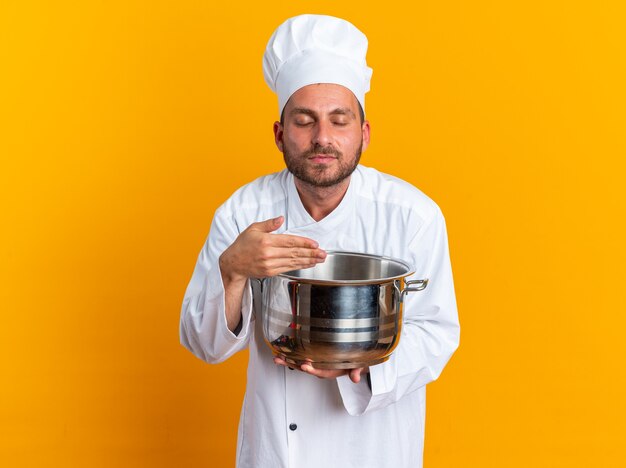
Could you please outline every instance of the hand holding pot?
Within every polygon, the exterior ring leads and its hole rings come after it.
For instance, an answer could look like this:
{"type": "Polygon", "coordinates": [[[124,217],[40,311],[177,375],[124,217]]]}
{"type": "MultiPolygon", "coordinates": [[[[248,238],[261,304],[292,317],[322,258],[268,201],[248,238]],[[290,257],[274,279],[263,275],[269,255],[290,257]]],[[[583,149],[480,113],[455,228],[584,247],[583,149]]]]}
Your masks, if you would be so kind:
{"type": "Polygon", "coordinates": [[[359,383],[363,375],[369,373],[369,367],[363,367],[351,369],[320,369],[314,368],[312,364],[308,363],[304,363],[298,367],[292,367],[293,365],[286,362],[282,356],[274,356],[274,362],[275,364],[284,366],[293,369],[297,369],[301,371],[320,378],[333,379],[341,376],[347,374],[353,383],[359,383]]]}

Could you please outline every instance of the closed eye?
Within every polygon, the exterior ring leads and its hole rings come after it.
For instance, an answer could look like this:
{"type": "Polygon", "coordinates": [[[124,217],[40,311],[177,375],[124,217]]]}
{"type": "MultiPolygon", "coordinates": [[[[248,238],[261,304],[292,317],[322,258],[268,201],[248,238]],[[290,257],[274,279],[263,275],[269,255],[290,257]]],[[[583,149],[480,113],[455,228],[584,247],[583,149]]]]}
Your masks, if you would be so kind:
{"type": "Polygon", "coordinates": [[[301,127],[305,127],[310,125],[314,123],[313,121],[296,121],[295,124],[296,126],[301,127]]]}

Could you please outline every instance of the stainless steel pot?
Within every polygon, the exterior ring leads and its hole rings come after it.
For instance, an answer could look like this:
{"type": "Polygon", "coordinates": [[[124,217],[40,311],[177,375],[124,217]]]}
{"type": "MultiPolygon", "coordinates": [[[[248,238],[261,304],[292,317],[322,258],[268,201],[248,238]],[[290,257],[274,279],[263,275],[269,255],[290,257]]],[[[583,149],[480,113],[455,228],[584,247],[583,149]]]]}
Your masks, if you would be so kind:
{"type": "Polygon", "coordinates": [[[315,368],[334,369],[344,369],[368,366],[386,361],[399,342],[402,323],[403,299],[407,293],[422,290],[427,286],[428,279],[405,281],[414,271],[407,263],[393,258],[349,252],[329,251],[325,262],[308,269],[292,271],[261,280],[262,292],[262,314],[264,338],[274,353],[283,355],[288,363],[299,365],[309,360],[315,368]]]}

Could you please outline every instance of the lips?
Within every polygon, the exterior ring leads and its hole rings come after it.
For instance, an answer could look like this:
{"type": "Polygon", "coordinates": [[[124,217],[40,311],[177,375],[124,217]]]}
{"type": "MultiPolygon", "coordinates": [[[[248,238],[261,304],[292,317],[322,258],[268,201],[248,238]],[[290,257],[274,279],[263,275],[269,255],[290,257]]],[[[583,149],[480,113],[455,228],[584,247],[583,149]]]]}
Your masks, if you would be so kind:
{"type": "Polygon", "coordinates": [[[336,159],[338,159],[334,156],[325,154],[317,154],[308,158],[312,162],[320,164],[329,163],[336,159]]]}

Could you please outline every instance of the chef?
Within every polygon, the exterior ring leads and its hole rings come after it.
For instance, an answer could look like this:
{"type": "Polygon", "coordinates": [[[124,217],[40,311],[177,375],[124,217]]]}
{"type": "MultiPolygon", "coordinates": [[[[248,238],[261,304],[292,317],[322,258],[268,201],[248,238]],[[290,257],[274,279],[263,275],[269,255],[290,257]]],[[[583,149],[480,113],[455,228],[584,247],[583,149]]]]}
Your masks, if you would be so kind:
{"type": "Polygon", "coordinates": [[[183,302],[180,324],[181,343],[206,363],[220,363],[244,348],[249,348],[247,384],[238,430],[237,467],[275,468],[422,467],[425,414],[425,385],[437,378],[459,344],[459,327],[445,224],[440,208],[417,188],[397,178],[359,164],[361,152],[368,148],[371,124],[365,119],[365,97],[373,70],[366,65],[367,37],[349,22],[329,16],[303,15],[287,19],[271,36],[262,62],[265,80],[278,97],[280,120],[273,124],[274,140],[286,163],[286,170],[259,178],[239,189],[215,212],[209,236],[199,256],[183,302]],[[272,354],[263,339],[258,295],[254,294],[250,278],[273,276],[293,269],[308,268],[325,261],[327,250],[342,250],[394,257],[410,262],[417,269],[414,278],[429,278],[429,286],[422,292],[406,296],[400,344],[386,363],[349,370],[321,370],[307,364],[297,367],[272,354]]]}

